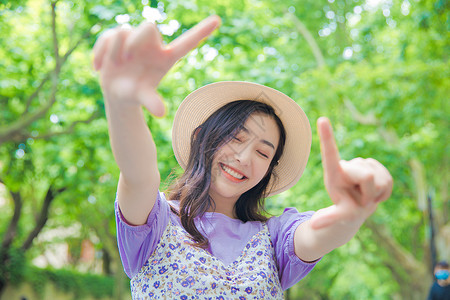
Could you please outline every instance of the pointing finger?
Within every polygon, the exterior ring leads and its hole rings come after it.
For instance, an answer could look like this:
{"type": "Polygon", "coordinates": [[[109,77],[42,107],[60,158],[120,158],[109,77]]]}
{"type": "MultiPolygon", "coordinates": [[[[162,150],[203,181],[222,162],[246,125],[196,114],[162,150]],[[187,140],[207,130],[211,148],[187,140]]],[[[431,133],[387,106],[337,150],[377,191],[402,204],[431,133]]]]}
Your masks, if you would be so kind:
{"type": "Polygon", "coordinates": [[[322,158],[322,162],[324,170],[325,175],[332,175],[337,173],[340,167],[340,158],[337,146],[335,141],[331,124],[328,118],[324,117],[320,117],[317,122],[318,131],[320,139],[321,152],[322,158]]]}
{"type": "Polygon", "coordinates": [[[211,34],[220,24],[220,18],[216,14],[205,19],[195,26],[186,32],[169,44],[169,47],[172,51],[172,56],[176,61],[185,55],[191,50],[197,46],[200,42],[211,34]]]}

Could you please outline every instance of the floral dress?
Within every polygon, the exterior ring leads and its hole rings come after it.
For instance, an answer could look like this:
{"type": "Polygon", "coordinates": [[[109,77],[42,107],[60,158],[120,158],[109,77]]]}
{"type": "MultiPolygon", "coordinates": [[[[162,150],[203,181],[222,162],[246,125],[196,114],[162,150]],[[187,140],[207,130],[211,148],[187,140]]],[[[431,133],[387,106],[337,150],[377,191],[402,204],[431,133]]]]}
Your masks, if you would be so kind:
{"type": "Polygon", "coordinates": [[[283,299],[283,293],[277,273],[277,268],[267,226],[263,224],[263,229],[252,237],[245,247],[238,259],[227,266],[218,259],[210,254],[205,250],[192,246],[184,229],[170,222],[165,231],[155,251],[150,257],[139,272],[131,281],[131,288],[133,299],[283,299]]]}

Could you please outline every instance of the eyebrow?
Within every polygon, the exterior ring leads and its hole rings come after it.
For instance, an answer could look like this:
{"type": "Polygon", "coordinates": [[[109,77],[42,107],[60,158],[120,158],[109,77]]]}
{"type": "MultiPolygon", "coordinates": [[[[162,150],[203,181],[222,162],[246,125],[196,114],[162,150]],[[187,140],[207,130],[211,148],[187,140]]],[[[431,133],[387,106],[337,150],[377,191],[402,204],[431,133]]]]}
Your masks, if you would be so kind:
{"type": "MultiPolygon", "coordinates": [[[[273,144],[269,141],[264,139],[261,139],[258,141],[266,145],[267,145],[275,150],[275,148],[273,144]]],[[[246,128],[247,127],[242,126],[241,130],[247,133],[248,134],[251,132],[246,128]]]]}

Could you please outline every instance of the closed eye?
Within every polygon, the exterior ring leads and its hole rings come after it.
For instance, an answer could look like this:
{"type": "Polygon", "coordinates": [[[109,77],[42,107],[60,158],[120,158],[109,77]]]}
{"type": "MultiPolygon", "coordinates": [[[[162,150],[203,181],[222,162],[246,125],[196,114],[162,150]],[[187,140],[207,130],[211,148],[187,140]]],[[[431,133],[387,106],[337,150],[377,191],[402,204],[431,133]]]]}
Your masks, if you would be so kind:
{"type": "Polygon", "coordinates": [[[257,151],[260,155],[266,158],[268,158],[268,155],[267,155],[260,151],[257,151]]]}

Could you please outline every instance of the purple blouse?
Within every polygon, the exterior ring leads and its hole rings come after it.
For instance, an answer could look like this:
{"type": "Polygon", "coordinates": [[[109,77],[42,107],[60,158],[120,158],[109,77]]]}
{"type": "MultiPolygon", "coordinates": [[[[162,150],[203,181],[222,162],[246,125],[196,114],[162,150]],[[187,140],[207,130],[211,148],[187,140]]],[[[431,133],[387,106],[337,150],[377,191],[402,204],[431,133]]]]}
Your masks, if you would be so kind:
{"type": "MultiPolygon", "coordinates": [[[[156,248],[163,233],[170,219],[172,223],[181,226],[179,218],[170,210],[170,206],[163,193],[159,192],[154,206],[148,217],[146,224],[138,226],[129,225],[121,214],[117,200],[115,204],[118,246],[125,272],[131,279],[135,276],[146,262],[156,248]]],[[[271,217],[266,223],[269,230],[271,240],[275,251],[278,268],[278,275],[284,291],[299,281],[311,271],[317,262],[309,263],[302,261],[294,253],[294,232],[301,223],[311,218],[313,211],[300,213],[294,208],[286,208],[280,217],[271,217]]],[[[226,265],[230,264],[239,257],[242,251],[251,238],[263,228],[262,222],[256,221],[243,222],[237,219],[233,219],[220,213],[206,212],[203,216],[195,219],[195,223],[199,231],[208,238],[210,246],[207,250],[226,265]]],[[[170,201],[171,205],[177,207],[178,201],[170,201]]]]}

